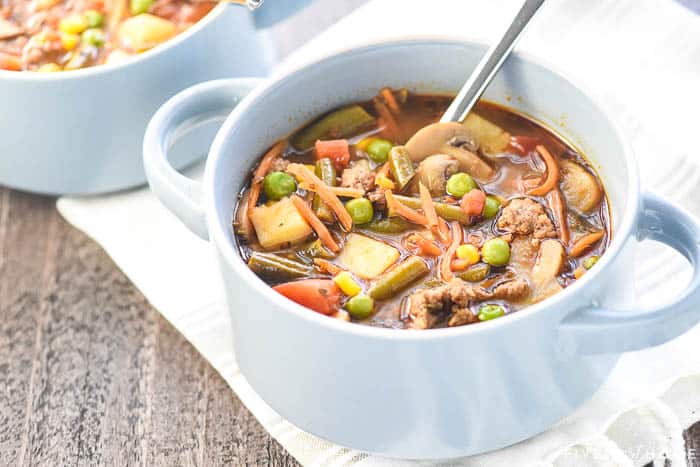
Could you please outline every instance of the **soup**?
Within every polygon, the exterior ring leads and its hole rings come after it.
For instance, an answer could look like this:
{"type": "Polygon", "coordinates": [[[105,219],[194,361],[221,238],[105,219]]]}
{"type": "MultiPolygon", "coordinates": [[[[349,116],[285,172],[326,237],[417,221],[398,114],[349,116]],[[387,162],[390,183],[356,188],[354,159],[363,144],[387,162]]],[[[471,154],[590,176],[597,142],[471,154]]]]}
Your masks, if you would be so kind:
{"type": "Polygon", "coordinates": [[[463,123],[436,123],[453,98],[448,96],[418,94],[385,88],[372,101],[355,103],[328,113],[272,146],[262,157],[240,197],[234,213],[234,229],[240,253],[250,268],[277,292],[310,309],[333,318],[381,327],[423,329],[467,325],[499,318],[551,297],[583,276],[598,260],[610,240],[609,214],[603,186],[592,167],[576,149],[541,124],[497,104],[481,101],[463,123]]]}
{"type": "Polygon", "coordinates": [[[184,30],[203,17],[217,4],[213,1],[181,0],[10,0],[0,5],[0,69],[18,71],[38,71],[47,72],[78,69],[106,63],[118,63],[168,40],[184,30]]]}

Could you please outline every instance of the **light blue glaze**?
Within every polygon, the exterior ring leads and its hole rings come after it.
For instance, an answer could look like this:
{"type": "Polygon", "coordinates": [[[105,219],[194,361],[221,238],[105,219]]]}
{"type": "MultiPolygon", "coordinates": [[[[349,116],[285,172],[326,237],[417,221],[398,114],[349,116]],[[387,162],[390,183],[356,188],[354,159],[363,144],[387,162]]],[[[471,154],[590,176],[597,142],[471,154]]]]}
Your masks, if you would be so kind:
{"type": "Polygon", "coordinates": [[[583,278],[550,299],[501,319],[464,327],[418,331],[401,331],[350,324],[327,318],[295,304],[275,293],[249,270],[237,252],[231,228],[233,205],[253,166],[267,147],[319,114],[343,104],[372,97],[382,86],[405,86],[418,91],[456,91],[485,50],[484,45],[439,39],[419,39],[380,43],[342,53],[274,79],[257,88],[233,110],[211,145],[203,184],[194,184],[166,167],[167,135],[202,112],[210,115],[219,94],[225,106],[249,84],[234,80],[205,85],[174,97],[151,121],[145,139],[144,154],[149,180],[156,195],[195,232],[213,243],[226,287],[238,364],[250,384],[269,405],[302,429],[339,444],[392,457],[411,458],[451,458],[501,448],[544,431],[586,401],[605,380],[622,352],[661,343],[688,329],[700,319],[697,270],[687,292],[675,303],[642,313],[623,311],[633,303],[632,267],[635,238],[655,238],[684,253],[696,266],[700,226],[688,213],[651,194],[640,196],[635,158],[602,105],[551,66],[519,53],[512,56],[489,88],[485,97],[534,116],[580,146],[600,173],[612,204],[613,242],[597,264],[583,278]]]}

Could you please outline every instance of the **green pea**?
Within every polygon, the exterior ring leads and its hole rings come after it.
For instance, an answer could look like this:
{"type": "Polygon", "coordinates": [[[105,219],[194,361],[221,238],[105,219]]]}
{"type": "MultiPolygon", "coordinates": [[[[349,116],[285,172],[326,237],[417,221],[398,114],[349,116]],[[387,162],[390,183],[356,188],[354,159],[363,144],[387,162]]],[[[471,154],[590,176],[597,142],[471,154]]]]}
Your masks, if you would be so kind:
{"type": "Polygon", "coordinates": [[[292,176],[283,172],[272,172],[265,176],[263,183],[263,188],[264,192],[269,199],[278,200],[292,194],[296,191],[296,182],[292,176]]]}
{"type": "Polygon", "coordinates": [[[488,195],[486,198],[482,214],[485,218],[490,219],[496,216],[501,205],[500,201],[496,197],[488,195]]]}
{"type": "Polygon", "coordinates": [[[374,215],[372,203],[367,198],[358,198],[348,201],[345,205],[345,207],[355,224],[365,224],[371,221],[374,215]]]}
{"type": "Polygon", "coordinates": [[[346,302],[345,308],[354,319],[364,319],[370,316],[374,307],[374,302],[372,298],[365,294],[361,293],[356,295],[346,302]]]}
{"type": "Polygon", "coordinates": [[[99,12],[95,10],[88,10],[84,12],[84,16],[87,24],[89,28],[98,28],[102,26],[104,19],[103,15],[99,12]]]}
{"type": "Polygon", "coordinates": [[[393,146],[391,142],[385,139],[379,138],[375,138],[368,144],[367,148],[367,152],[371,160],[378,164],[382,164],[387,161],[389,152],[393,146]]]}
{"type": "Polygon", "coordinates": [[[477,184],[471,176],[465,173],[461,172],[452,175],[448,180],[446,186],[447,193],[457,198],[460,198],[473,189],[477,188],[477,184]]]}
{"type": "Polygon", "coordinates": [[[98,47],[102,46],[105,42],[105,36],[102,30],[97,28],[91,28],[86,30],[82,34],[82,41],[88,44],[93,46],[98,47]]]}
{"type": "Polygon", "coordinates": [[[583,262],[583,267],[587,270],[591,269],[598,261],[599,260],[599,256],[595,255],[585,259],[583,262]]]}
{"type": "Polygon", "coordinates": [[[493,266],[504,266],[509,262],[510,256],[510,247],[508,243],[502,239],[498,238],[494,238],[486,241],[482,246],[481,253],[483,261],[493,266]]]}
{"type": "Polygon", "coordinates": [[[490,320],[501,317],[505,314],[505,310],[502,305],[492,304],[485,304],[480,306],[479,310],[478,317],[480,321],[485,321],[490,320]]]}
{"type": "Polygon", "coordinates": [[[130,10],[132,15],[136,15],[144,13],[148,11],[150,7],[154,0],[130,0],[130,10]]]}

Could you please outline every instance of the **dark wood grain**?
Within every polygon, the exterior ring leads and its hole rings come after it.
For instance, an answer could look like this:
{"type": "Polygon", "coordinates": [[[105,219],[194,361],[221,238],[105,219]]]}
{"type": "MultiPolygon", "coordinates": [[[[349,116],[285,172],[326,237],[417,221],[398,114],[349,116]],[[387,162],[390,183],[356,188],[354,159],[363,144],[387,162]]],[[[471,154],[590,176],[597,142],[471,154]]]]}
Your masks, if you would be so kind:
{"type": "Polygon", "coordinates": [[[54,209],[55,200],[0,189],[0,404],[0,465],[295,465],[295,461],[265,431],[231,391],[224,381],[181,335],[155,311],[95,243],[63,221],[54,209]]]}

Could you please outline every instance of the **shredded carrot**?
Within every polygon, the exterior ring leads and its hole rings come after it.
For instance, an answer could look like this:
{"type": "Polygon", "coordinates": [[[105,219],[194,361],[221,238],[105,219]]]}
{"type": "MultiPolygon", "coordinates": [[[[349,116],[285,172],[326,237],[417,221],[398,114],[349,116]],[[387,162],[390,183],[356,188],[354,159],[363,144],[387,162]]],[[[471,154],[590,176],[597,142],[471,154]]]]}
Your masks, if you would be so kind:
{"type": "Polygon", "coordinates": [[[360,198],[365,195],[365,191],[359,188],[343,187],[338,187],[334,186],[332,187],[328,187],[335,195],[339,197],[356,198],[360,198]]]}
{"type": "Polygon", "coordinates": [[[392,190],[386,190],[384,192],[388,209],[394,212],[409,221],[413,223],[425,226],[428,226],[428,220],[424,215],[396,200],[393,195],[392,190]]]}
{"type": "Polygon", "coordinates": [[[406,243],[408,243],[410,247],[414,246],[417,250],[416,253],[422,256],[439,256],[443,253],[439,246],[434,243],[433,241],[418,233],[410,234],[406,239],[406,243]]]}
{"type": "Polygon", "coordinates": [[[345,270],[330,261],[320,258],[314,258],[314,263],[318,268],[321,272],[325,272],[329,274],[334,276],[345,270]]]}
{"type": "Polygon", "coordinates": [[[375,97],[373,101],[374,106],[377,113],[380,117],[384,124],[384,128],[383,133],[388,139],[392,140],[396,140],[399,134],[400,134],[398,125],[394,117],[386,105],[382,101],[375,97]]]}
{"type": "Polygon", "coordinates": [[[291,198],[292,202],[301,216],[305,219],[317,234],[322,243],[332,251],[332,252],[337,253],[340,251],[340,247],[336,242],[331,234],[323,223],[316,215],[310,207],[301,198],[296,195],[292,195],[291,198]]]}
{"type": "Polygon", "coordinates": [[[556,225],[559,230],[560,238],[564,245],[568,245],[570,239],[570,235],[568,225],[564,204],[560,190],[557,188],[550,192],[547,198],[548,204],[552,212],[556,225]]]}
{"type": "Polygon", "coordinates": [[[584,275],[586,271],[585,268],[581,267],[579,267],[575,269],[573,273],[575,279],[579,279],[584,275]]]}
{"type": "Polygon", "coordinates": [[[601,240],[604,235],[604,231],[598,231],[583,236],[576,241],[573,245],[569,253],[570,257],[578,257],[582,255],[587,249],[596,243],[601,240]]]}
{"type": "Polygon", "coordinates": [[[441,242],[445,243],[449,242],[449,229],[443,219],[438,216],[433,199],[428,189],[419,181],[419,190],[421,202],[421,207],[425,216],[427,219],[430,229],[437,235],[441,242]]]}
{"type": "Polygon", "coordinates": [[[558,164],[554,158],[545,147],[541,145],[537,145],[535,149],[544,161],[547,169],[546,176],[542,184],[537,187],[530,190],[528,194],[535,196],[543,196],[555,188],[559,180],[560,174],[558,164]]]}
{"type": "Polygon", "coordinates": [[[292,163],[287,167],[287,171],[298,178],[309,187],[309,189],[316,192],[324,203],[334,212],[338,220],[345,230],[350,231],[352,227],[352,219],[342,203],[334,192],[321,180],[303,164],[292,163]]]}
{"type": "Polygon", "coordinates": [[[395,98],[391,89],[389,88],[383,88],[380,93],[389,109],[395,114],[397,114],[400,112],[400,108],[395,98]]]}
{"type": "Polygon", "coordinates": [[[248,202],[248,217],[252,213],[252,209],[256,207],[264,178],[272,165],[273,161],[281,155],[288,143],[283,139],[274,144],[263,157],[260,163],[254,172],[249,193],[248,202]]]}
{"type": "Polygon", "coordinates": [[[451,268],[452,259],[455,254],[457,249],[462,242],[463,238],[463,232],[461,226],[456,220],[451,223],[451,229],[452,241],[448,248],[441,259],[439,267],[441,277],[443,281],[448,282],[454,277],[451,268]]]}
{"type": "Polygon", "coordinates": [[[376,172],[376,177],[383,177],[388,178],[390,171],[390,166],[389,162],[387,162],[376,172]]]}

